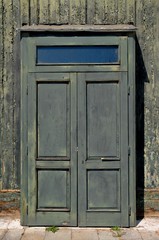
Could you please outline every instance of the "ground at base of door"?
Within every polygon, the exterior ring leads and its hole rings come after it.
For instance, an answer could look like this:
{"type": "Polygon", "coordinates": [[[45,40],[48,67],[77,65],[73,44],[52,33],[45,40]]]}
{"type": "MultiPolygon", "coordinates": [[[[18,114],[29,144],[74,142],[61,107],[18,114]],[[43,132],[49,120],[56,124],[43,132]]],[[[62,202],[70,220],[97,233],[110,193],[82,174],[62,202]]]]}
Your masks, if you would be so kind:
{"type": "Polygon", "coordinates": [[[25,227],[20,225],[20,221],[21,220],[3,216],[5,217],[0,217],[0,240],[114,240],[112,239],[121,240],[159,240],[159,218],[145,218],[137,222],[137,226],[132,228],[116,228],[118,227],[110,228],[83,228],[65,227],[67,228],[62,227],[54,233],[49,231],[46,231],[46,227],[25,227]]]}

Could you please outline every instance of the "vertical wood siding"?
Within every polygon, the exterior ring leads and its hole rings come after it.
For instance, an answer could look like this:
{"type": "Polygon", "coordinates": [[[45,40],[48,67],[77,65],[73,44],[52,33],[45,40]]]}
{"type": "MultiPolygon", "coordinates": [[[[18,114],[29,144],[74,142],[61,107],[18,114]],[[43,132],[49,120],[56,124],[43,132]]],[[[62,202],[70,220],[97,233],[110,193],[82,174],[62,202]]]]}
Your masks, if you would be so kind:
{"type": "Polygon", "coordinates": [[[12,2],[13,1],[10,0],[3,2],[3,45],[4,49],[3,62],[4,65],[3,70],[3,97],[4,99],[3,104],[2,135],[2,147],[3,145],[2,154],[2,160],[3,182],[3,187],[5,187],[6,188],[8,183],[10,183],[10,187],[12,187],[13,181],[14,171],[13,167],[14,165],[13,142],[14,123],[13,119],[14,113],[14,96],[13,83],[14,85],[13,76],[13,68],[12,64],[13,60],[13,32],[12,19],[13,13],[12,9],[13,7],[12,2]]]}
{"type": "Polygon", "coordinates": [[[2,148],[3,150],[2,145],[2,129],[3,121],[2,123],[3,115],[3,79],[2,81],[3,75],[3,27],[2,14],[3,10],[2,1],[0,1],[0,188],[2,188],[2,148]]]}
{"type": "Polygon", "coordinates": [[[0,0],[0,177],[0,188],[2,182],[2,189],[14,188],[19,188],[20,182],[19,135],[20,128],[19,123],[20,119],[19,112],[20,86],[19,69],[19,32],[15,30],[23,25],[42,24],[109,24],[132,23],[138,27],[137,36],[137,124],[137,154],[138,186],[143,184],[147,187],[159,187],[159,93],[159,7],[158,0],[144,0],[140,1],[132,0],[66,0],[0,0]]]}

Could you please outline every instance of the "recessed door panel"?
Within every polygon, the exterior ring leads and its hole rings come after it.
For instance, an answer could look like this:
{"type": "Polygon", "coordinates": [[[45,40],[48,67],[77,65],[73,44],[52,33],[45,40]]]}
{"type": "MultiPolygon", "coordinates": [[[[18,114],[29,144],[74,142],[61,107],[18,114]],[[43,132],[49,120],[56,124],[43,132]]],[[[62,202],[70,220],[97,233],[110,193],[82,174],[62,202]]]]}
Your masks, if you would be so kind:
{"type": "Polygon", "coordinates": [[[62,170],[54,169],[52,170],[40,170],[39,169],[37,179],[38,177],[38,210],[42,209],[45,210],[52,210],[56,211],[57,210],[66,211],[70,211],[70,174],[68,170],[62,170]]]}
{"type": "Polygon", "coordinates": [[[119,81],[110,82],[100,81],[96,82],[87,82],[86,88],[87,90],[86,94],[87,96],[87,134],[88,158],[95,157],[119,157],[119,140],[120,136],[119,127],[119,81]]]}
{"type": "Polygon", "coordinates": [[[120,211],[120,170],[118,169],[102,169],[96,170],[90,169],[92,170],[87,170],[87,211],[89,210],[93,212],[94,211],[102,211],[100,212],[109,211],[120,211]]]}
{"type": "Polygon", "coordinates": [[[69,106],[70,98],[70,82],[51,82],[49,83],[39,82],[37,86],[38,94],[38,156],[41,157],[69,157],[70,153],[69,148],[70,150],[70,139],[69,135],[70,131],[70,123],[69,119],[70,113],[70,104],[69,106]]]}

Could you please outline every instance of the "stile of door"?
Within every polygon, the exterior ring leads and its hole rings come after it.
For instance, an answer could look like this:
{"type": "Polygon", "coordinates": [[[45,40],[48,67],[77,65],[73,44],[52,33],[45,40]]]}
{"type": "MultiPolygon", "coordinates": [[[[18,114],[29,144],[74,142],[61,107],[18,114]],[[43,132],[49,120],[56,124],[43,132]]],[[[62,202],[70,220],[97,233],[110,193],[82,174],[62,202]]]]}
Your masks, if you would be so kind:
{"type": "Polygon", "coordinates": [[[127,72],[114,72],[101,73],[79,73],[78,76],[78,208],[79,226],[129,226],[128,207],[128,110],[127,77],[127,72]]]}

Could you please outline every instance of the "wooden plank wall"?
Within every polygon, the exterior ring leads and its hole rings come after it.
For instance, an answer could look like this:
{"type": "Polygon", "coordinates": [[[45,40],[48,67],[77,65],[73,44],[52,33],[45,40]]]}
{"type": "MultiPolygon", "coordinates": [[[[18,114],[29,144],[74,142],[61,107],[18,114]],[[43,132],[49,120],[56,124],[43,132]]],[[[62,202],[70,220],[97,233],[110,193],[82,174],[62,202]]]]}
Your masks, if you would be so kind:
{"type": "Polygon", "coordinates": [[[134,0],[56,0],[0,0],[0,188],[5,189],[16,189],[20,188],[20,180],[19,137],[20,121],[19,110],[20,88],[19,65],[19,34],[16,29],[23,25],[42,24],[108,24],[131,23],[135,24],[138,28],[137,35],[137,55],[136,59],[137,65],[136,73],[137,79],[137,185],[140,187],[155,188],[159,188],[159,94],[159,5],[158,0],[144,0],[140,1],[134,0]]]}
{"type": "Polygon", "coordinates": [[[28,24],[32,25],[33,24],[106,24],[127,23],[131,23],[135,22],[135,0],[111,0],[113,1],[105,0],[56,0],[50,1],[52,0],[20,0],[21,4],[21,21],[22,25],[28,24]]]}

